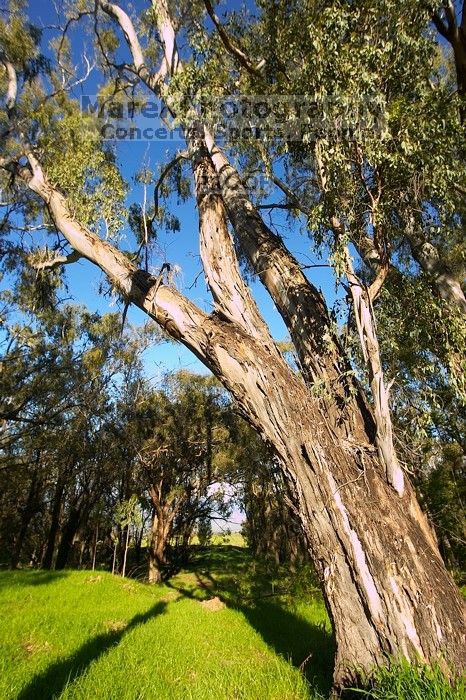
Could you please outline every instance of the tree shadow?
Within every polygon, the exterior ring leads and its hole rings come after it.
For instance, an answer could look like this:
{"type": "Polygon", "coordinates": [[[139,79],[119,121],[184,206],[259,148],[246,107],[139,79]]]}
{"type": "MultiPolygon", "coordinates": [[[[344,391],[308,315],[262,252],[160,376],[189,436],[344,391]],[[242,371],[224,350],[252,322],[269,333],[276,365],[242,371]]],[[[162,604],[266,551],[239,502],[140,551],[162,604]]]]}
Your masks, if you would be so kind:
{"type": "MultiPolygon", "coordinates": [[[[321,624],[314,624],[274,601],[257,597],[242,600],[233,594],[236,585],[234,579],[218,581],[207,571],[197,572],[194,572],[200,588],[212,595],[217,595],[230,608],[239,611],[273,651],[284,658],[303,673],[312,689],[327,697],[331,689],[336,647],[333,635],[321,624]]],[[[176,590],[183,596],[199,601],[203,596],[196,591],[171,582],[165,584],[176,590]]]]}
{"type": "Polygon", "coordinates": [[[14,570],[9,570],[4,572],[0,572],[0,587],[11,587],[12,585],[26,587],[32,586],[33,587],[53,583],[68,576],[68,572],[64,571],[28,570],[23,570],[18,569],[14,570]]]}
{"type": "Polygon", "coordinates": [[[60,696],[66,686],[75,681],[83,675],[92,662],[96,661],[109,650],[118,644],[125,635],[137,626],[145,623],[154,617],[163,614],[168,603],[161,601],[152,606],[148,611],[134,616],[124,628],[98,635],[85,643],[75,652],[71,656],[50,665],[41,673],[36,675],[31,681],[17,696],[17,700],[49,700],[60,696]]]}
{"type": "Polygon", "coordinates": [[[255,604],[234,606],[241,611],[251,626],[258,632],[269,647],[285,658],[305,675],[311,687],[327,698],[331,690],[335,651],[335,645],[333,636],[323,625],[313,624],[289,610],[274,602],[259,600],[255,604]]]}

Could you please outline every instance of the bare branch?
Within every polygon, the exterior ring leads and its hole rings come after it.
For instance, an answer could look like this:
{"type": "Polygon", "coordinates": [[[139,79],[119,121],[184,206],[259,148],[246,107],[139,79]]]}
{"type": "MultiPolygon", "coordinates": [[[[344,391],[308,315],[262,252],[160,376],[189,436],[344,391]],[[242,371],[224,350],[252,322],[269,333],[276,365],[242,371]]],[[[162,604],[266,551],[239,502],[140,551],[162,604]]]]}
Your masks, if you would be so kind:
{"type": "Polygon", "coordinates": [[[266,209],[271,210],[275,209],[290,210],[298,208],[296,207],[290,203],[270,203],[268,204],[258,204],[257,207],[258,210],[264,210],[266,209]]]}
{"type": "Polygon", "coordinates": [[[209,327],[211,332],[215,332],[218,324],[172,286],[156,284],[158,280],[145,271],[137,269],[126,255],[75,220],[69,209],[66,199],[59,190],[50,185],[39,162],[33,153],[28,153],[30,168],[18,168],[18,173],[30,189],[36,193],[45,203],[56,226],[76,253],[99,267],[125,298],[143,310],[160,325],[174,338],[180,340],[209,366],[204,349],[209,343],[204,325],[209,327]]]}
{"type": "Polygon", "coordinates": [[[264,61],[261,59],[255,67],[251,62],[244,52],[232,40],[224,28],[220,20],[214,11],[210,0],[203,0],[206,10],[216,29],[225,47],[230,54],[235,57],[242,66],[250,73],[257,77],[261,76],[260,69],[264,66],[264,61]]]}
{"type": "Polygon", "coordinates": [[[199,214],[200,245],[203,268],[218,312],[237,323],[253,337],[258,337],[275,354],[277,352],[269,331],[241,274],[233,241],[228,228],[228,220],[224,202],[221,193],[217,174],[205,144],[203,132],[192,131],[188,136],[194,151],[193,167],[196,196],[199,214]]]}
{"type": "Polygon", "coordinates": [[[175,27],[170,14],[169,9],[165,0],[152,0],[152,5],[157,15],[157,26],[164,50],[165,62],[165,71],[172,75],[176,74],[181,68],[181,63],[177,48],[175,27]]]}
{"type": "Polygon", "coordinates": [[[159,70],[156,74],[151,74],[144,62],[143,51],[133,24],[128,14],[117,5],[103,0],[98,0],[98,4],[104,12],[118,23],[123,32],[133,60],[135,73],[153,90],[163,81],[167,72],[166,67],[163,63],[159,70]]]}
{"type": "Polygon", "coordinates": [[[311,209],[303,204],[299,198],[291,188],[282,180],[274,174],[272,172],[269,176],[271,181],[280,189],[281,189],[288,198],[294,207],[298,209],[308,217],[311,213],[311,209]]]}
{"type": "Polygon", "coordinates": [[[77,17],[70,17],[63,28],[60,27],[61,31],[61,37],[59,45],[57,51],[57,61],[58,65],[63,69],[61,70],[67,70],[62,66],[61,59],[61,55],[66,35],[71,25],[76,22],[79,22],[82,17],[91,15],[94,13],[87,11],[83,11],[78,13],[77,17]]]}
{"type": "Polygon", "coordinates": [[[72,251],[69,255],[58,255],[50,259],[42,261],[35,261],[30,255],[28,261],[35,270],[53,269],[60,266],[74,263],[81,259],[82,256],[76,251],[72,251]]]}
{"type": "Polygon", "coordinates": [[[442,298],[449,302],[463,314],[466,314],[466,298],[459,282],[452,274],[448,267],[442,259],[440,252],[434,244],[425,239],[421,231],[416,230],[415,222],[412,217],[405,229],[405,236],[409,243],[413,257],[426,274],[430,276],[437,291],[442,298]]]}
{"type": "Polygon", "coordinates": [[[152,218],[153,221],[156,217],[159,209],[159,192],[164,180],[169,173],[177,163],[184,159],[188,159],[190,154],[186,151],[184,151],[176,154],[176,155],[162,170],[154,189],[154,215],[152,218]]]}

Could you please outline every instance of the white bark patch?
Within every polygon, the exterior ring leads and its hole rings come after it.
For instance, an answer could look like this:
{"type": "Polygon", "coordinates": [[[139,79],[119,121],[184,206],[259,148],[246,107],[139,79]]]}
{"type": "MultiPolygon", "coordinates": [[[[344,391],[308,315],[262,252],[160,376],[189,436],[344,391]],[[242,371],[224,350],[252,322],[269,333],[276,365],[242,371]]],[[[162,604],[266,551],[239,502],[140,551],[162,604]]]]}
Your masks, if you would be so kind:
{"type": "Polygon", "coordinates": [[[356,533],[352,528],[350,524],[347,511],[342,501],[341,496],[335,481],[331,473],[327,471],[327,477],[335,504],[341,516],[344,528],[350,540],[354,557],[354,563],[362,583],[366,592],[367,602],[373,617],[380,620],[382,619],[382,603],[373,579],[368,567],[366,557],[361,543],[356,533]]]}
{"type": "Polygon", "coordinates": [[[434,625],[436,632],[437,638],[440,642],[443,640],[444,636],[441,628],[438,622],[437,616],[436,613],[435,608],[433,605],[428,607],[431,613],[434,625]]]}
{"type": "Polygon", "coordinates": [[[392,468],[393,470],[390,476],[391,476],[390,482],[393,487],[397,492],[400,497],[404,495],[404,475],[401,468],[396,464],[392,468]]]}
{"type": "MultiPolygon", "coordinates": [[[[411,608],[406,599],[401,592],[395,577],[391,576],[389,579],[390,585],[398,605],[400,619],[404,626],[407,636],[410,640],[414,648],[417,652],[422,660],[424,660],[423,650],[419,639],[415,625],[411,608]]],[[[404,650],[409,660],[409,656],[406,649],[404,650]]]]}

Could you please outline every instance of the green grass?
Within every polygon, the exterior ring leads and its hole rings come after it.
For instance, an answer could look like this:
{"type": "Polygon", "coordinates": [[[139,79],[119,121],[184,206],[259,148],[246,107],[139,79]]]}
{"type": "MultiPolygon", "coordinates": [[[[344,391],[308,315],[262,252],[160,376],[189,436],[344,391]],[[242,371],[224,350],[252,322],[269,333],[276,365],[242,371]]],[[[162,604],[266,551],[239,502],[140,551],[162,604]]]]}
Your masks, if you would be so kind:
{"type": "MultiPolygon", "coordinates": [[[[330,627],[320,595],[312,584],[312,574],[304,569],[293,573],[264,563],[253,562],[244,546],[197,547],[191,564],[166,584],[154,587],[103,572],[75,571],[56,572],[0,571],[0,700],[190,700],[316,700],[328,697],[332,675],[334,648],[330,627]],[[217,596],[221,599],[220,610],[211,610],[201,604],[217,596]]],[[[386,670],[377,670],[368,681],[369,690],[344,693],[344,697],[371,700],[462,700],[466,695],[465,681],[460,679],[452,688],[439,669],[413,668],[403,663],[386,670]]]]}
{"type": "Polygon", "coordinates": [[[350,696],[363,700],[464,700],[466,696],[466,681],[464,677],[458,677],[450,683],[438,665],[431,668],[424,666],[412,666],[405,662],[397,662],[387,669],[377,669],[367,682],[368,690],[364,691],[354,691],[343,696],[346,697],[350,696]]]}
{"type": "Polygon", "coordinates": [[[307,700],[326,696],[331,682],[333,647],[329,624],[320,598],[310,591],[300,593],[299,602],[293,602],[291,595],[276,596],[281,577],[273,578],[264,567],[254,566],[244,548],[229,546],[199,551],[192,566],[175,577],[166,585],[153,587],[102,572],[77,571],[53,572],[0,572],[0,699],[45,700],[49,698],[103,700],[307,700]],[[227,605],[222,609],[212,612],[200,603],[218,594],[227,605]],[[302,663],[305,675],[298,668],[302,663]]]}

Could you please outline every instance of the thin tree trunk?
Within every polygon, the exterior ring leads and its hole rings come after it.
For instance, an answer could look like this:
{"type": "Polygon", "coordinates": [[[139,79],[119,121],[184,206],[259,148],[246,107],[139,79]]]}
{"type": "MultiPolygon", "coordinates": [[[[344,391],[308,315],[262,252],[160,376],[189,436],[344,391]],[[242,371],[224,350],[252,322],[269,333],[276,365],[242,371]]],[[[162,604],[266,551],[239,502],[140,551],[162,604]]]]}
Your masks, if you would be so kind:
{"type": "Polygon", "coordinates": [[[116,560],[117,549],[118,541],[117,537],[114,541],[113,545],[113,549],[112,568],[112,575],[114,575],[115,574],[116,560]]]}
{"type": "Polygon", "coordinates": [[[95,570],[96,558],[98,539],[98,525],[96,525],[95,536],[93,552],[92,564],[92,568],[93,572],[95,570]]]}
{"type": "Polygon", "coordinates": [[[122,572],[122,577],[125,577],[126,571],[127,554],[129,545],[130,525],[127,525],[126,532],[123,561],[122,572]]]}

